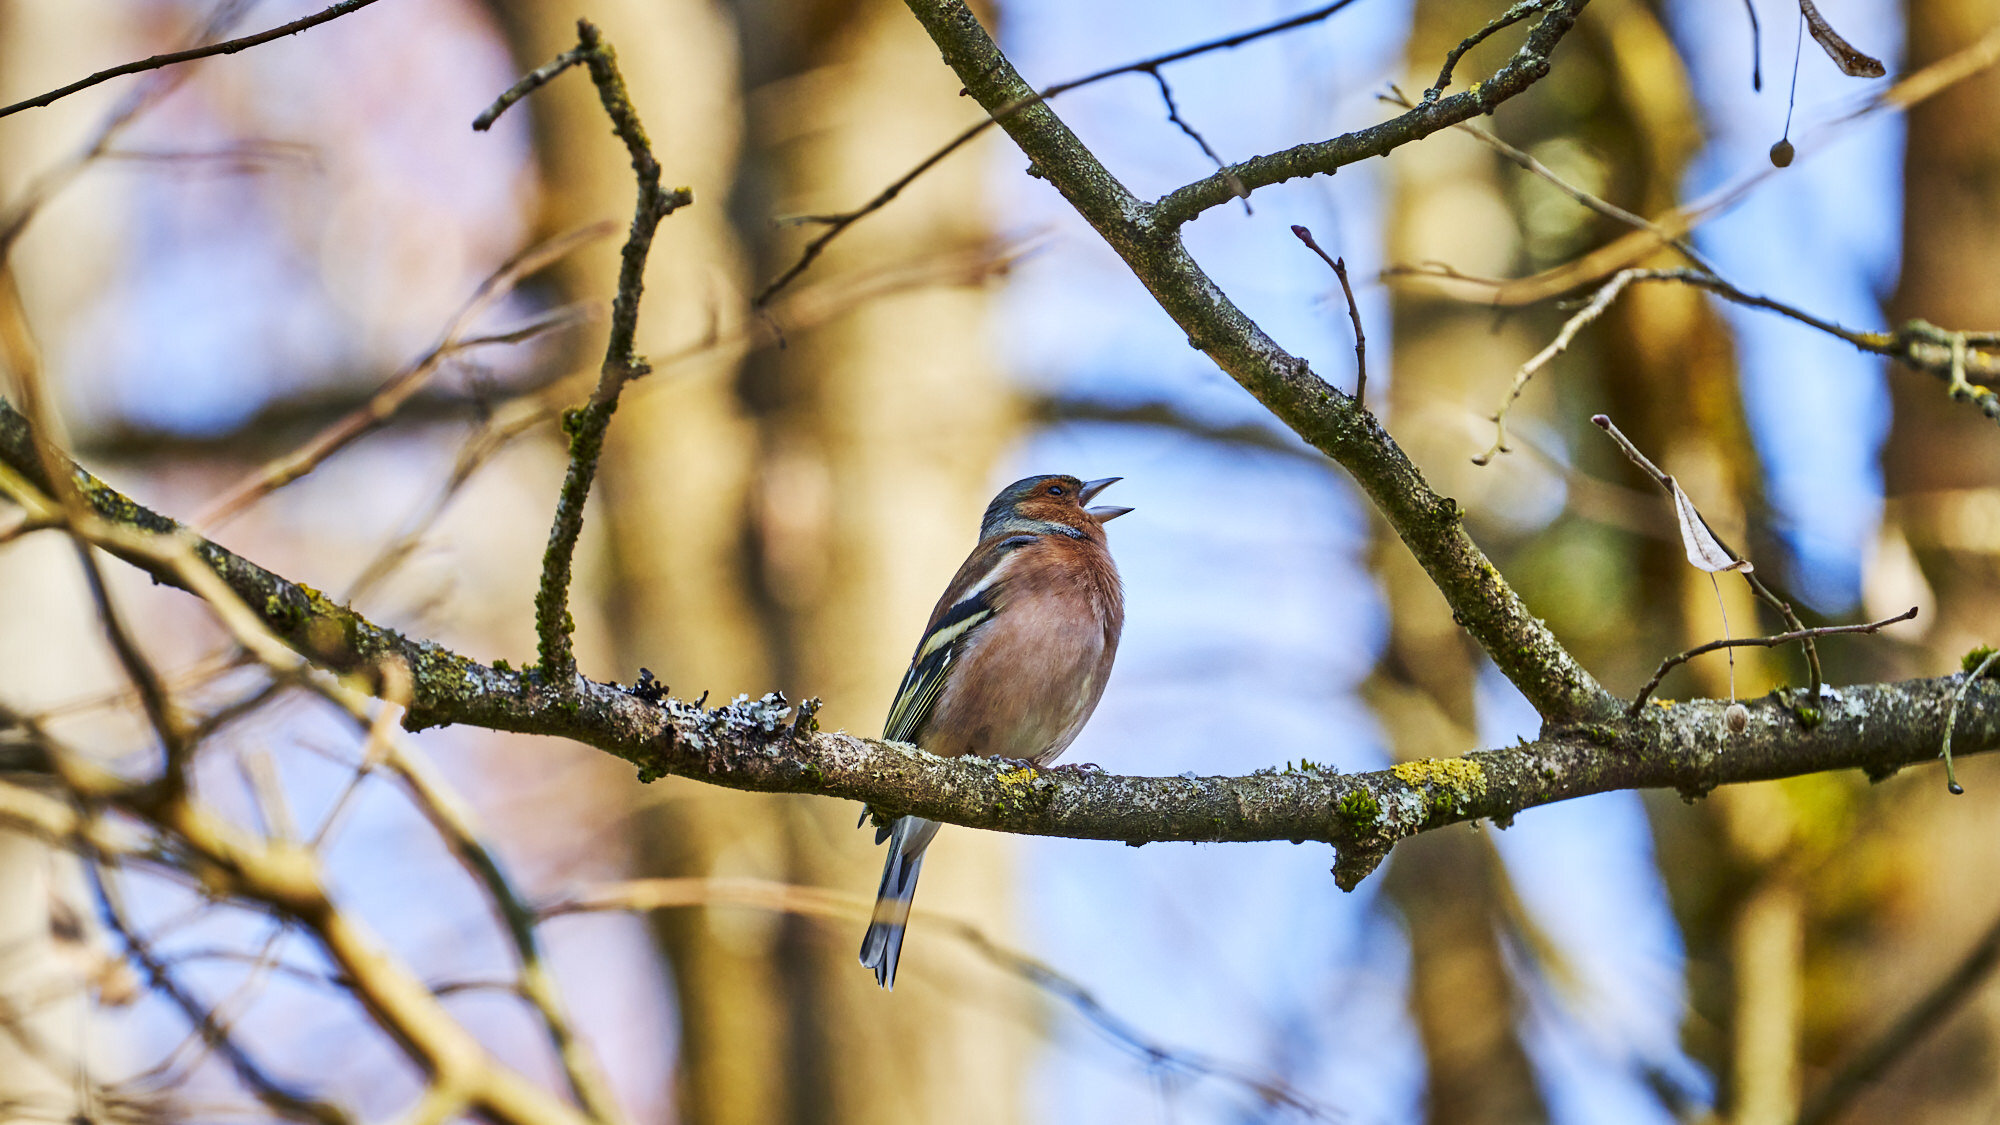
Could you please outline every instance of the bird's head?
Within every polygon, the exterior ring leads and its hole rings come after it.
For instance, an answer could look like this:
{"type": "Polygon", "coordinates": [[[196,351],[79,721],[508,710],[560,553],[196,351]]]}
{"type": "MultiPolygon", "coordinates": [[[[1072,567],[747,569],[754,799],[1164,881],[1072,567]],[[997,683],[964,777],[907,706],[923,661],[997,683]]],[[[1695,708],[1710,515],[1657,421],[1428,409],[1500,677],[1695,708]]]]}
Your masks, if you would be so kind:
{"type": "Polygon", "coordinates": [[[1104,489],[1123,478],[1115,477],[1086,481],[1067,475],[1029,476],[1006,487],[990,502],[981,525],[982,541],[1003,534],[1094,533],[1100,525],[1134,509],[1108,505],[1092,507],[1089,503],[1104,489]]]}

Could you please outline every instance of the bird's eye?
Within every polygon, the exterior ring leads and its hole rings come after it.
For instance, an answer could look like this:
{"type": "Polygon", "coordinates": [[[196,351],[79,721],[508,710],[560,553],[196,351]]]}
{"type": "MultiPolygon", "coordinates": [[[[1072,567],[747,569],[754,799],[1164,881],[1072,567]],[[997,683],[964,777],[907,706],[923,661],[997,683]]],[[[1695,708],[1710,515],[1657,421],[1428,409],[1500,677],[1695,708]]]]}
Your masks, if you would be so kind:
{"type": "Polygon", "coordinates": [[[1065,495],[1065,490],[1063,486],[1059,485],[1052,485],[1048,487],[1047,492],[1050,496],[1059,497],[1065,495]]]}

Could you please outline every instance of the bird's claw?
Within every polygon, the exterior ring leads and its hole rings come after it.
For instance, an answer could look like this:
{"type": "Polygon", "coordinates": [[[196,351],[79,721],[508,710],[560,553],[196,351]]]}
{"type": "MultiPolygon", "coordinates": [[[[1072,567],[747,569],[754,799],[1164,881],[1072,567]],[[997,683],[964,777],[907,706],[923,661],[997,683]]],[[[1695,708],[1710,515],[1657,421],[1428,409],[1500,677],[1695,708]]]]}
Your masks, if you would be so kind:
{"type": "Polygon", "coordinates": [[[1064,773],[1070,773],[1081,775],[1102,774],[1106,772],[1102,767],[1095,763],[1087,762],[1079,763],[1066,763],[1053,767],[1051,772],[1064,773]]]}

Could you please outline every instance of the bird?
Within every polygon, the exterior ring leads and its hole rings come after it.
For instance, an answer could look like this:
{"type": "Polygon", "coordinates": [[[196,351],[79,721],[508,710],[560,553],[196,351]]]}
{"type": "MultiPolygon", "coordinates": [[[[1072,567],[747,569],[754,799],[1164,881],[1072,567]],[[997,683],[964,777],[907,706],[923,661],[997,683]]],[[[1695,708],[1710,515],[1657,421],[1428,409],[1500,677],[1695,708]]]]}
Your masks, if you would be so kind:
{"type": "MultiPolygon", "coordinates": [[[[1134,509],[1090,503],[1119,477],[1085,481],[1069,475],[1041,475],[1020,479],[1001,490],[985,510],[977,543],[936,603],[888,713],[883,739],[910,743],[939,756],[979,755],[1046,765],[1067,749],[1093,714],[1109,677],[1123,625],[1123,590],[1102,525],[1134,509]]],[[[876,843],[890,842],[877,898],[859,955],[883,989],[892,990],[922,858],[941,825],[908,814],[877,830],[876,843]]]]}

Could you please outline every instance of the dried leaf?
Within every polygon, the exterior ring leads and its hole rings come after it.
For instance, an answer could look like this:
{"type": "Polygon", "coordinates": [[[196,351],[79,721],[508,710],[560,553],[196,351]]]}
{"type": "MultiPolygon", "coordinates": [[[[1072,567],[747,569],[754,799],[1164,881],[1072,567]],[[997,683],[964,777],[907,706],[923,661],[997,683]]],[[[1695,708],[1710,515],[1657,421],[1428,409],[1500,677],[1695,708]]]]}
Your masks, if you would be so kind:
{"type": "Polygon", "coordinates": [[[1676,482],[1668,478],[1672,488],[1672,493],[1686,555],[1692,565],[1711,574],[1734,571],[1751,572],[1754,568],[1747,559],[1734,559],[1721,545],[1707,526],[1690,499],[1676,482]]]}
{"type": "Polygon", "coordinates": [[[1811,0],[1800,0],[1800,8],[1811,35],[1847,76],[1873,78],[1885,76],[1887,70],[1881,61],[1858,50],[1832,29],[1811,0]]]}

